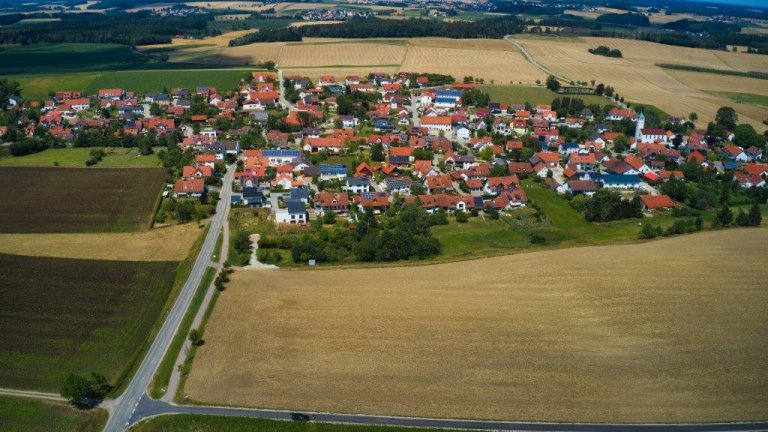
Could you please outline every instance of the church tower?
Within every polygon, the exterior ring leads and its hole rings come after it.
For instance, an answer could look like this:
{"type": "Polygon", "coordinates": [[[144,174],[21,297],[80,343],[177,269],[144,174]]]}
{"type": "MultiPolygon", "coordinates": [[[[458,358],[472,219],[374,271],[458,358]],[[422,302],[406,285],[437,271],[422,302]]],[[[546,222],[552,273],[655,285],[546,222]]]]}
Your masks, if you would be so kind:
{"type": "Polygon", "coordinates": [[[643,112],[639,112],[637,117],[636,124],[635,139],[636,143],[640,143],[641,141],[642,129],[644,129],[645,119],[643,112]]]}

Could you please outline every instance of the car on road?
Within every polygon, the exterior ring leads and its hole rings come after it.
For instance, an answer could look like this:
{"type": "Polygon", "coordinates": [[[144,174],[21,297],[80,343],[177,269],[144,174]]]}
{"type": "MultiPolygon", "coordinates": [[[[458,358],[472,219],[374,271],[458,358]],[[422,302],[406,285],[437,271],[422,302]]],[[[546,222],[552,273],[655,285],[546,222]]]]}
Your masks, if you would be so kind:
{"type": "Polygon", "coordinates": [[[308,421],[310,420],[310,416],[306,414],[302,413],[291,412],[290,415],[292,421],[308,421]]]}

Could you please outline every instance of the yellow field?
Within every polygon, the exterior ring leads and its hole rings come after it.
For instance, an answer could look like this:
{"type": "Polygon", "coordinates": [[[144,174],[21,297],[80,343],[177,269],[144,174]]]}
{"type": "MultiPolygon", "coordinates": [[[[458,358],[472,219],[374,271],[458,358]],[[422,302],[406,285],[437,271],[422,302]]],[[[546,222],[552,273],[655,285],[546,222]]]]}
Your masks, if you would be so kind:
{"type": "Polygon", "coordinates": [[[195,223],[189,223],[170,227],[153,229],[149,231],[126,233],[27,234],[12,234],[0,233],[0,253],[30,256],[40,256],[98,260],[96,259],[138,261],[170,261],[183,260],[187,255],[195,240],[202,231],[195,223]]]}
{"type": "Polygon", "coordinates": [[[297,28],[300,27],[315,25],[336,24],[342,23],[342,21],[303,21],[299,22],[295,22],[289,25],[289,27],[297,28]]]}
{"type": "Polygon", "coordinates": [[[198,350],[185,391],[188,398],[209,403],[303,410],[448,417],[581,422],[684,422],[764,420],[768,403],[768,310],[764,307],[768,300],[768,228],[711,232],[638,244],[566,249],[428,266],[306,271],[236,272],[213,312],[205,334],[206,343],[198,350]]]}
{"type": "Polygon", "coordinates": [[[641,41],[600,38],[520,38],[520,42],[536,60],[554,72],[573,80],[588,81],[595,80],[615,87],[620,95],[633,102],[651,104],[671,114],[685,117],[691,112],[697,112],[702,125],[712,120],[718,108],[725,105],[732,105],[739,113],[742,121],[751,124],[760,130],[764,129],[762,121],[768,118],[768,110],[734,104],[730,100],[714,97],[706,91],[731,91],[736,87],[754,86],[752,93],[763,94],[768,90],[768,81],[708,74],[664,70],[654,65],[658,63],[673,63],[704,67],[744,71],[768,71],[768,60],[756,55],[670,46],[641,41]],[[624,57],[619,59],[593,55],[586,50],[603,44],[621,50],[624,57]]]}
{"type": "Polygon", "coordinates": [[[364,42],[360,43],[350,42],[352,43],[336,43],[314,44],[305,43],[295,44],[291,43],[284,46],[281,51],[278,64],[282,67],[344,65],[364,66],[371,65],[399,65],[406,53],[405,45],[372,42],[368,43],[364,42]]]}

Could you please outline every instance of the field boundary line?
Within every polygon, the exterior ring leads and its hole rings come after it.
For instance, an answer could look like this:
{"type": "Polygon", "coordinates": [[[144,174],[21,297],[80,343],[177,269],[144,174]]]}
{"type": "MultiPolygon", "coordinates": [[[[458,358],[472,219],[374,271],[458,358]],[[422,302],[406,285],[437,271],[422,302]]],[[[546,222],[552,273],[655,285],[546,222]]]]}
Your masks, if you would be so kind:
{"type": "Polygon", "coordinates": [[[43,392],[27,390],[20,390],[14,389],[0,388],[0,395],[9,396],[29,398],[49,400],[59,401],[66,402],[66,399],[60,396],[59,394],[43,392]]]}

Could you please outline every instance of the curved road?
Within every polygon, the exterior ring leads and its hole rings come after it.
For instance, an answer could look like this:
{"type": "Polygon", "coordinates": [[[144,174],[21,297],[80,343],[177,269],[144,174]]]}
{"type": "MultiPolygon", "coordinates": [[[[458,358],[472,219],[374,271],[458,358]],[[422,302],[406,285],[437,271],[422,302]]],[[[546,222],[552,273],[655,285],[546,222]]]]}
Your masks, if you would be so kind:
{"type": "Polygon", "coordinates": [[[566,77],[556,74],[549,69],[545,66],[537,62],[532,56],[524,47],[519,41],[513,39],[509,36],[505,36],[504,39],[509,42],[513,44],[519,50],[526,60],[544,72],[549,75],[555,76],[558,80],[569,82],[570,80],[566,77]]]}
{"type": "Polygon", "coordinates": [[[153,377],[157,368],[165,354],[190,304],[198,286],[209,263],[219,233],[228,216],[235,168],[230,166],[224,178],[216,211],[203,244],[192,268],[190,274],[155,339],[124,393],[114,401],[107,424],[104,430],[108,432],[120,432],[132,424],[129,422],[153,377]]]}

